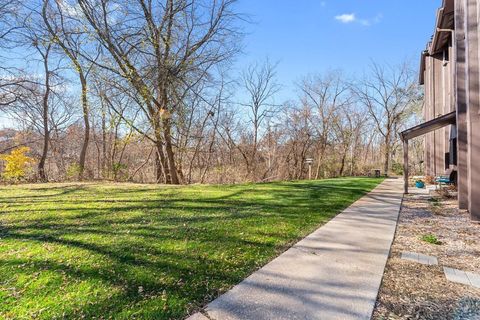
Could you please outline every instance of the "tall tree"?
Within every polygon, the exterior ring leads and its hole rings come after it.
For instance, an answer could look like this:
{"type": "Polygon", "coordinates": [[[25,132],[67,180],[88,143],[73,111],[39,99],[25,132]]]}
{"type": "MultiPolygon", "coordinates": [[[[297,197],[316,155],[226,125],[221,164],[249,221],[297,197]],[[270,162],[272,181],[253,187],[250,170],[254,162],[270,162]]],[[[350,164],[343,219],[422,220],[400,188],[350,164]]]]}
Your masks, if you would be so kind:
{"type": "Polygon", "coordinates": [[[242,74],[241,82],[246,93],[246,101],[240,104],[246,108],[250,125],[243,134],[249,140],[247,148],[239,146],[246,163],[248,176],[253,180],[257,180],[257,168],[259,143],[263,127],[269,117],[272,117],[277,107],[274,102],[274,96],[280,89],[276,79],[276,64],[272,64],[267,60],[261,64],[257,63],[251,64],[242,74]]]}
{"type": "Polygon", "coordinates": [[[315,179],[319,179],[322,174],[322,166],[325,167],[325,159],[327,147],[331,140],[333,126],[340,111],[343,107],[350,103],[351,96],[349,95],[350,86],[340,71],[331,71],[323,75],[311,75],[304,78],[299,86],[301,93],[301,100],[303,105],[312,110],[311,116],[309,119],[316,132],[318,143],[317,159],[316,160],[317,164],[315,174],[315,179]]]}
{"type": "MultiPolygon", "coordinates": [[[[40,180],[46,182],[47,178],[45,166],[50,144],[50,123],[51,109],[50,109],[52,86],[52,77],[55,70],[50,67],[53,47],[50,39],[44,29],[38,15],[35,14],[34,10],[25,4],[16,3],[14,14],[10,10],[9,19],[9,29],[1,35],[4,41],[8,36],[11,49],[14,45],[28,50],[33,49],[30,59],[39,62],[41,76],[30,76],[9,84],[13,89],[10,96],[14,98],[5,103],[8,112],[31,128],[35,128],[39,130],[43,138],[42,149],[40,153],[40,159],[38,163],[38,175],[40,180]]],[[[7,69],[12,74],[16,73],[12,70],[19,70],[13,66],[13,69],[7,69]]],[[[8,6],[0,6],[0,11],[5,11],[8,6]]],[[[15,2],[11,1],[9,5],[15,2]]]]}
{"type": "Polygon", "coordinates": [[[44,137],[42,153],[40,160],[38,164],[38,171],[40,180],[44,182],[48,181],[45,169],[45,165],[47,157],[50,140],[49,115],[49,100],[50,96],[51,88],[50,80],[51,74],[49,63],[50,52],[52,48],[51,43],[47,43],[43,48],[38,45],[39,44],[35,45],[40,55],[41,55],[45,74],[44,79],[44,91],[42,99],[42,107],[43,137],[44,137]]]}
{"type": "Polygon", "coordinates": [[[89,47],[86,40],[87,34],[81,31],[81,26],[77,17],[78,13],[75,11],[75,7],[71,7],[69,12],[66,2],[56,1],[51,5],[49,0],[43,0],[42,13],[43,21],[55,44],[60,47],[71,62],[78,76],[81,87],[80,99],[81,103],[84,128],[84,137],[79,158],[79,180],[83,179],[85,164],[90,136],[90,127],[87,77],[92,65],[86,63],[85,59],[82,59],[81,53],[82,47],[89,47]]]}
{"type": "Polygon", "coordinates": [[[157,172],[163,172],[167,183],[180,184],[175,157],[173,135],[178,108],[183,98],[190,88],[208,77],[213,66],[217,65],[233,56],[238,50],[238,43],[236,39],[239,34],[234,25],[239,16],[232,11],[235,0],[206,1],[202,0],[161,1],[145,0],[111,2],[106,0],[79,0],[78,3],[86,22],[105,52],[111,58],[108,63],[101,61],[95,61],[98,66],[125,80],[129,87],[134,90],[140,98],[138,106],[150,123],[150,132],[141,132],[149,135],[149,139],[155,143],[158,155],[157,172]]]}
{"type": "Polygon", "coordinates": [[[398,139],[398,134],[401,130],[406,119],[418,105],[422,98],[416,78],[414,73],[407,63],[396,66],[382,65],[373,62],[370,67],[370,72],[355,88],[356,95],[361,103],[365,106],[373,120],[377,130],[383,138],[384,172],[387,176],[390,170],[393,146],[398,139]]]}

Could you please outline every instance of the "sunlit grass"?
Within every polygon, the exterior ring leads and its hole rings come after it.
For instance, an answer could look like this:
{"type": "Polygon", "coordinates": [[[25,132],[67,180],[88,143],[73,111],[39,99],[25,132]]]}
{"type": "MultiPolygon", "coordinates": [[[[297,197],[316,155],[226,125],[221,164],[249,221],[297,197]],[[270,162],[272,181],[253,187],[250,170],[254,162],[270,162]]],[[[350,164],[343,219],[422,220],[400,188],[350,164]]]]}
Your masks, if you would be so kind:
{"type": "Polygon", "coordinates": [[[221,186],[198,186],[176,187],[122,184],[48,184],[0,187],[0,319],[77,319],[81,318],[122,319],[180,319],[220,294],[269,261],[293,243],[309,233],[377,185],[382,180],[363,178],[345,178],[328,180],[221,186]]]}

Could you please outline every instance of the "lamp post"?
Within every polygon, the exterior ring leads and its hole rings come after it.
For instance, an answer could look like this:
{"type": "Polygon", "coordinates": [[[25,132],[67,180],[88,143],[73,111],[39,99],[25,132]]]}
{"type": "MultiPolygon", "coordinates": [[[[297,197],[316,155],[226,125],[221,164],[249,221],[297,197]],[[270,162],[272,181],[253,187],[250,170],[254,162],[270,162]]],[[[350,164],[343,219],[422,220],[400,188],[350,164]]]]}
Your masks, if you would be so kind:
{"type": "Polygon", "coordinates": [[[311,180],[312,166],[312,165],[314,161],[314,159],[312,158],[306,158],[305,162],[308,166],[308,174],[309,180],[311,180]]]}

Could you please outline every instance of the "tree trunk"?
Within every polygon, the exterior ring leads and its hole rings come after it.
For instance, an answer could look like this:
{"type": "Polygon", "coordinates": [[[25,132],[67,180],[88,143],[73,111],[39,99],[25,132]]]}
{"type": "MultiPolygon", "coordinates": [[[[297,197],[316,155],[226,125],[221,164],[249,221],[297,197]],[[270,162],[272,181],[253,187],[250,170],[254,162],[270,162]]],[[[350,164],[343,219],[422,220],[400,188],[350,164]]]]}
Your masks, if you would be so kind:
{"type": "Polygon", "coordinates": [[[88,102],[87,97],[87,82],[85,77],[82,71],[80,71],[79,74],[81,85],[82,92],[81,93],[81,98],[83,115],[84,127],[84,138],[80,154],[79,163],[79,180],[83,180],[87,150],[89,142],[90,129],[89,116],[88,102]]]}
{"type": "Polygon", "coordinates": [[[385,176],[388,176],[390,164],[390,138],[388,134],[387,133],[387,137],[385,139],[385,153],[384,155],[385,159],[384,166],[384,170],[385,176]]]}
{"type": "Polygon", "coordinates": [[[48,181],[45,170],[45,165],[49,147],[50,133],[48,125],[49,107],[50,83],[50,74],[48,66],[48,50],[44,58],[45,78],[45,91],[42,102],[43,106],[43,111],[42,115],[43,119],[43,128],[44,133],[43,146],[41,158],[38,165],[38,169],[39,177],[42,182],[46,182],[48,181]]]}
{"type": "Polygon", "coordinates": [[[177,167],[176,167],[174,154],[171,135],[171,127],[170,120],[168,119],[164,119],[163,122],[163,126],[165,145],[165,149],[167,154],[168,164],[168,171],[171,181],[172,184],[180,184],[179,177],[178,179],[177,167]]]}
{"type": "Polygon", "coordinates": [[[107,162],[107,139],[106,120],[106,116],[105,107],[102,101],[102,117],[101,121],[102,137],[102,159],[101,163],[102,177],[103,179],[107,179],[108,177],[107,162]]]}
{"type": "Polygon", "coordinates": [[[346,158],[346,151],[345,151],[342,156],[341,165],[341,167],[339,173],[339,177],[342,177],[344,173],[346,158]]]}
{"type": "Polygon", "coordinates": [[[318,180],[320,176],[320,171],[323,163],[323,153],[324,155],[323,148],[319,153],[317,161],[317,165],[315,175],[315,180],[318,180]]]}
{"type": "Polygon", "coordinates": [[[163,142],[159,130],[156,130],[156,139],[155,146],[156,150],[155,165],[156,183],[162,183],[171,184],[171,179],[168,173],[168,166],[167,162],[163,148],[163,142]]]}
{"type": "Polygon", "coordinates": [[[321,168],[323,165],[323,160],[325,152],[326,147],[327,145],[326,141],[326,137],[322,136],[322,142],[318,157],[317,162],[317,164],[315,176],[315,180],[318,180],[320,176],[320,172],[321,168]]]}
{"type": "Polygon", "coordinates": [[[157,183],[161,183],[165,181],[165,178],[163,169],[160,157],[157,148],[157,152],[155,154],[155,178],[156,176],[155,182],[157,183]]]}

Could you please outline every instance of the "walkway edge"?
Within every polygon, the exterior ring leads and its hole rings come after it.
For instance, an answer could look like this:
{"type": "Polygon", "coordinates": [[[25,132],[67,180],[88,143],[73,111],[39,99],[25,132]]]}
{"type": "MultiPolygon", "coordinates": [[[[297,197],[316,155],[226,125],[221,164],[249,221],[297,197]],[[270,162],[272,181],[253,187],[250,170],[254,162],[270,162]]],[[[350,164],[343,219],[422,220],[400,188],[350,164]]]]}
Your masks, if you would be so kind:
{"type": "Polygon", "coordinates": [[[403,197],[403,185],[401,179],[387,179],[373,190],[318,229],[208,305],[202,312],[192,315],[188,320],[201,319],[222,320],[259,319],[371,319],[384,271],[393,241],[403,197]]]}

